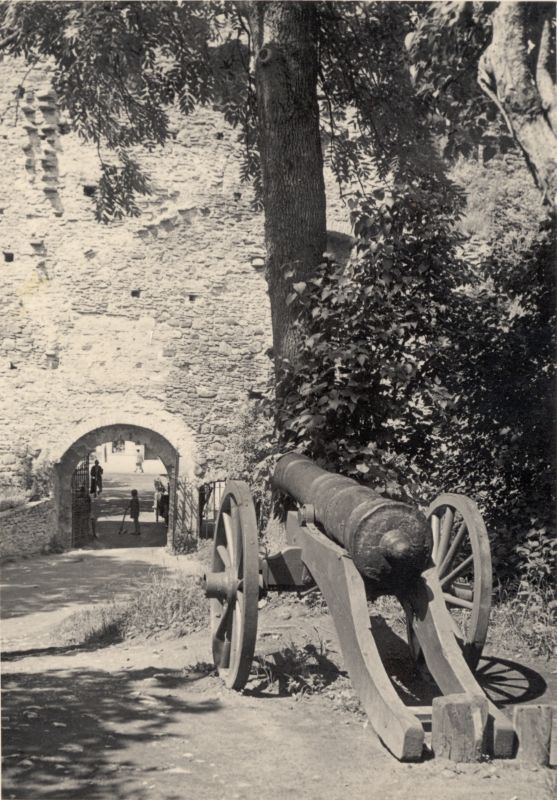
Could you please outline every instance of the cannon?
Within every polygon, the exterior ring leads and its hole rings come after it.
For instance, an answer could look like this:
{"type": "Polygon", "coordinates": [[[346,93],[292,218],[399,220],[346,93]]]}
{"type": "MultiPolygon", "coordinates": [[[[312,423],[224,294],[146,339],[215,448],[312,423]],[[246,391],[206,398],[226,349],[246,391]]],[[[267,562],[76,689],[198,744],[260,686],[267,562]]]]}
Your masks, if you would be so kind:
{"type": "Polygon", "coordinates": [[[298,510],[288,511],[286,524],[287,546],[277,553],[260,557],[255,509],[248,486],[242,481],[229,481],[225,487],[214,534],[211,571],[204,576],[205,593],[210,598],[213,659],[220,675],[230,689],[243,690],[249,676],[256,643],[259,599],[271,590],[303,592],[317,584],[333,618],[347,672],[375,732],[394,756],[403,761],[420,760],[425,745],[424,714],[406,706],[397,693],[383,665],[371,631],[368,603],[385,594],[395,595],[406,612],[409,648],[414,658],[422,658],[443,695],[457,696],[470,711],[469,717],[479,756],[484,752],[499,758],[512,757],[516,748],[516,733],[510,720],[485,696],[473,673],[487,636],[492,588],[491,558],[487,531],[476,505],[470,498],[455,494],[441,494],[424,513],[409,505],[386,498],[351,479],[327,472],[302,455],[290,452],[278,460],[271,483],[295,501],[298,510]],[[484,713],[476,713],[477,699],[482,698],[484,713]],[[459,610],[460,625],[451,614],[451,609],[459,610]]]}

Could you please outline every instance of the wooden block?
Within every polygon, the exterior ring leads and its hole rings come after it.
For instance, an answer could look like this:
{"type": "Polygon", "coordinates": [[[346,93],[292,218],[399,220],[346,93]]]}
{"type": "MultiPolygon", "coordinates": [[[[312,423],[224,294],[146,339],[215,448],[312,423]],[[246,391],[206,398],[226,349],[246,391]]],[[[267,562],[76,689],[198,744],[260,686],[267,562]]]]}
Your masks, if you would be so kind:
{"type": "Polygon", "coordinates": [[[479,761],[485,748],[485,734],[488,715],[488,702],[485,696],[460,693],[434,698],[432,706],[432,749],[436,757],[443,757],[458,762],[472,762],[479,761]]]}
{"type": "Polygon", "coordinates": [[[551,741],[553,709],[550,705],[532,705],[518,706],[514,708],[513,721],[518,739],[518,747],[517,758],[524,763],[547,766],[549,762],[551,741]]]}

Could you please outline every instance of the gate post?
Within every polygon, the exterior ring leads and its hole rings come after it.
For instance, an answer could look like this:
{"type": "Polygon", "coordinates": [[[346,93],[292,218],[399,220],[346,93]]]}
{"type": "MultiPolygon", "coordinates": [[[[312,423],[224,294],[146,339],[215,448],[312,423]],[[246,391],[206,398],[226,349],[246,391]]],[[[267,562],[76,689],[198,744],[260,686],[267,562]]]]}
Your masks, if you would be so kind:
{"type": "Polygon", "coordinates": [[[167,538],[167,549],[171,552],[175,552],[176,527],[177,513],[177,492],[179,476],[179,468],[180,452],[176,451],[175,463],[173,469],[169,475],[169,514],[167,538]]]}

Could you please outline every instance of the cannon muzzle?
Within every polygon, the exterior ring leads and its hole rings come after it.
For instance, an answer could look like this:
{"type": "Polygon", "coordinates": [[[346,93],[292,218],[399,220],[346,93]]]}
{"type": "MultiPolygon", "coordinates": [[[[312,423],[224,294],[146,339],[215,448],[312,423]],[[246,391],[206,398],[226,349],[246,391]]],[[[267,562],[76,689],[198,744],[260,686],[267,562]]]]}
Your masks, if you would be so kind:
{"type": "Polygon", "coordinates": [[[352,479],[325,471],[303,455],[289,452],[278,460],[273,477],[273,485],[293,498],[300,504],[313,506],[316,524],[328,537],[344,547],[351,556],[358,571],[366,578],[370,589],[379,594],[386,593],[399,594],[407,582],[414,579],[429,565],[432,547],[432,535],[424,515],[407,504],[385,498],[370,488],[362,486],[352,479]]]}

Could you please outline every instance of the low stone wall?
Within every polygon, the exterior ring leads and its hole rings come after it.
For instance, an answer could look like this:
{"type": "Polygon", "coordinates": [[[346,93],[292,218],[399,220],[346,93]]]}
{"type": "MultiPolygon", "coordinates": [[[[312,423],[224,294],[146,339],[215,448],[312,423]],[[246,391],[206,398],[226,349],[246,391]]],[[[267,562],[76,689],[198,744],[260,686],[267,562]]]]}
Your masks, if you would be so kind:
{"type": "Polygon", "coordinates": [[[15,508],[0,512],[0,559],[28,556],[48,551],[55,533],[54,514],[54,501],[49,498],[34,502],[15,508]]]}

